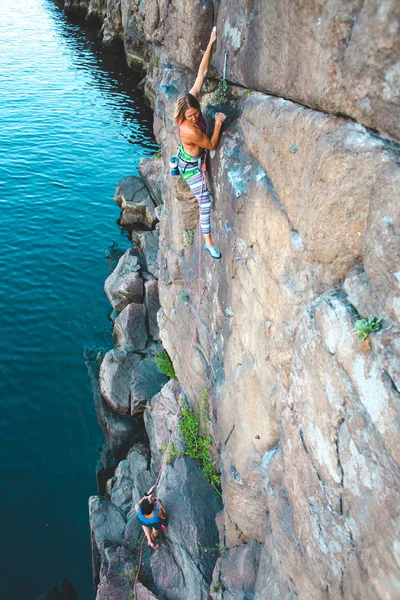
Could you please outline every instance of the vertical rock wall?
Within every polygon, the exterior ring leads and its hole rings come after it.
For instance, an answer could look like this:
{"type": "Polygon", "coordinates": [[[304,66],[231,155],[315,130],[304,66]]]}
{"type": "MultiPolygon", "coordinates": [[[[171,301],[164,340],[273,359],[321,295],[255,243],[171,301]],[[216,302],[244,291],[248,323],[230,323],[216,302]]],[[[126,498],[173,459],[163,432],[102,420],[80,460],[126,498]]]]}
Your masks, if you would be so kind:
{"type": "MultiPolygon", "coordinates": [[[[215,444],[220,456],[225,507],[221,541],[229,549],[216,566],[213,589],[214,598],[243,598],[243,588],[253,598],[398,598],[400,591],[398,543],[399,505],[398,437],[399,431],[399,226],[398,147],[350,119],[330,113],[346,114],[397,138],[398,87],[382,93],[389,72],[395,73],[398,62],[398,25],[395,2],[379,6],[331,2],[312,9],[296,3],[280,6],[281,15],[269,3],[220,2],[217,22],[220,34],[214,63],[221,73],[226,48],[229,79],[259,92],[239,90],[241,117],[224,132],[220,146],[210,162],[214,196],[214,238],[223,253],[220,263],[204,257],[203,278],[205,287],[188,390],[194,404],[205,386],[212,389],[215,444]],[[358,317],[383,317],[383,330],[371,336],[366,348],[360,345],[352,330],[358,317]],[[261,543],[260,554],[248,544],[261,543]]],[[[182,191],[171,183],[165,194],[166,207],[161,224],[160,268],[161,336],[182,379],[197,294],[197,243],[187,249],[183,244],[182,191]],[[189,304],[181,303],[182,290],[190,296],[189,304]]],[[[174,102],[194,79],[176,70],[166,70],[157,85],[155,127],[166,160],[178,143],[173,122],[174,102]]],[[[161,49],[173,57],[173,39],[161,49]]]]}
{"type": "MultiPolygon", "coordinates": [[[[253,92],[243,100],[241,118],[223,134],[223,140],[210,164],[214,189],[214,237],[224,257],[217,263],[205,256],[203,276],[206,285],[188,389],[194,403],[204,387],[212,388],[215,441],[221,458],[225,511],[224,544],[228,549],[241,546],[247,558],[250,539],[262,543],[257,572],[254,598],[396,598],[399,594],[398,534],[399,488],[399,339],[398,320],[399,222],[396,213],[399,201],[397,149],[359,124],[308,109],[289,101],[253,92]],[[370,343],[361,347],[352,329],[358,317],[383,317],[383,330],[370,336],[370,343]]],[[[164,270],[160,292],[162,311],[159,320],[163,341],[173,358],[178,374],[183,377],[183,357],[187,355],[197,287],[197,249],[185,249],[179,236],[179,205],[172,190],[166,195],[167,215],[161,225],[162,244],[159,252],[164,270]],[[188,307],[180,301],[181,289],[190,294],[188,307]]],[[[221,559],[219,579],[235,598],[242,598],[232,581],[228,559],[221,559]]],[[[169,124],[174,103],[165,102],[169,124]]]]}
{"type": "MultiPolygon", "coordinates": [[[[178,142],[173,117],[176,98],[189,88],[213,23],[217,23],[219,36],[213,65],[220,77],[226,55],[229,80],[237,86],[241,117],[225,129],[218,149],[210,162],[210,178],[214,189],[213,236],[223,255],[220,262],[203,255],[202,283],[207,290],[203,297],[187,389],[190,401],[195,406],[204,388],[210,389],[214,441],[222,476],[224,511],[220,526],[221,544],[226,550],[217,562],[211,593],[214,599],[395,599],[400,597],[399,518],[400,317],[399,112],[399,4],[394,0],[303,2],[181,0],[145,0],[135,12],[135,2],[129,4],[133,16],[143,22],[139,43],[151,59],[147,87],[155,103],[155,128],[165,167],[178,142]],[[352,328],[358,318],[382,317],[383,328],[360,346],[352,328]]],[[[160,214],[159,288],[161,308],[158,319],[160,335],[181,381],[190,345],[197,293],[199,235],[189,246],[184,232],[197,226],[197,207],[181,183],[167,177],[160,214]]],[[[127,39],[123,29],[117,35],[127,39]]]]}

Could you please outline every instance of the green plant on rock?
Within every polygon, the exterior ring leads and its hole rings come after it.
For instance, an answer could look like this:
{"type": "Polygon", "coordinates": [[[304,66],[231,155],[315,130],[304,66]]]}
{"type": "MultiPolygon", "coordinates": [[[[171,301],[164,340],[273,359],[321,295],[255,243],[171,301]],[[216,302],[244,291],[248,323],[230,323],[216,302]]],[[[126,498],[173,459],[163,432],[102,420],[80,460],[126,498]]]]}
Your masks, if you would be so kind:
{"type": "Polygon", "coordinates": [[[163,443],[160,447],[160,451],[164,454],[165,454],[165,464],[170,464],[173,458],[177,456],[184,456],[184,452],[177,450],[176,446],[172,443],[171,442],[168,446],[164,444],[163,443]]]}
{"type": "Polygon", "coordinates": [[[155,353],[154,357],[154,361],[160,373],[164,374],[171,379],[176,379],[175,371],[171,360],[166,350],[163,349],[155,353]]]}
{"type": "Polygon", "coordinates": [[[235,98],[231,97],[227,90],[224,89],[224,85],[222,80],[217,81],[208,81],[204,84],[203,89],[207,97],[205,100],[208,105],[216,106],[221,105],[230,106],[235,108],[237,103],[235,98]]]}
{"type": "Polygon", "coordinates": [[[381,321],[382,323],[382,318],[373,317],[369,319],[361,319],[357,320],[354,327],[354,331],[357,335],[360,343],[364,342],[367,338],[370,333],[375,332],[380,330],[382,326],[381,321]]]}
{"type": "Polygon", "coordinates": [[[208,79],[205,81],[202,88],[203,92],[207,94],[212,92],[215,88],[217,84],[217,81],[208,79]]]}
{"type": "Polygon", "coordinates": [[[154,154],[154,158],[161,158],[162,154],[161,150],[161,146],[154,154]]]}
{"type": "Polygon", "coordinates": [[[139,567],[135,566],[131,569],[127,569],[123,572],[123,576],[126,581],[133,587],[137,573],[138,568],[139,567]]]}
{"type": "Polygon", "coordinates": [[[154,55],[150,61],[149,64],[149,68],[152,70],[159,70],[160,65],[160,61],[159,57],[154,55]]]}
{"type": "Polygon", "coordinates": [[[136,551],[140,551],[140,550],[144,536],[144,532],[142,531],[140,531],[136,537],[135,546],[136,551]]]}
{"type": "Polygon", "coordinates": [[[181,403],[180,416],[178,427],[184,447],[184,455],[188,456],[200,464],[204,478],[212,485],[219,494],[221,489],[221,478],[215,469],[213,457],[210,450],[212,443],[212,437],[209,432],[207,408],[208,404],[208,390],[204,389],[199,404],[199,415],[192,410],[183,402],[181,403]]]}
{"type": "MultiPolygon", "coordinates": [[[[125,569],[122,575],[129,584],[132,589],[129,596],[129,600],[134,600],[134,587],[139,567],[138,565],[134,565],[131,569],[125,569]]],[[[139,554],[141,548],[144,537],[143,531],[140,531],[137,536],[135,542],[134,546],[134,550],[139,554]]]]}
{"type": "Polygon", "coordinates": [[[223,592],[227,589],[226,588],[224,584],[219,580],[217,580],[213,586],[212,590],[214,593],[223,592]]]}
{"type": "Polygon", "coordinates": [[[188,247],[193,244],[195,234],[195,230],[191,229],[187,229],[183,231],[183,243],[184,247],[188,247]]]}
{"type": "Polygon", "coordinates": [[[179,298],[182,303],[186,305],[188,304],[189,300],[190,297],[188,292],[184,290],[182,290],[179,295],[179,298]]]}

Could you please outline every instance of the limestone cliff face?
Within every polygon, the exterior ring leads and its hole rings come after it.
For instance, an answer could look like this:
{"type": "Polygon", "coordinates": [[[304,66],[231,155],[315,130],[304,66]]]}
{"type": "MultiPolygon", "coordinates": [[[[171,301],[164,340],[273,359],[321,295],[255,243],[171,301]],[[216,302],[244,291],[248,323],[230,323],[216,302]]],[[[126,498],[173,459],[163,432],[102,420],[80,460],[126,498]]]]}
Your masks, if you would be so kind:
{"type": "MultiPolygon", "coordinates": [[[[214,437],[221,459],[225,511],[224,544],[231,549],[243,544],[243,553],[248,553],[247,543],[253,539],[263,544],[255,585],[254,598],[395,598],[399,595],[396,549],[398,509],[399,359],[398,303],[399,239],[399,167],[392,147],[352,121],[314,111],[288,101],[253,92],[243,101],[241,118],[223,134],[223,140],[210,165],[214,189],[214,238],[224,256],[219,263],[205,257],[203,277],[206,286],[188,390],[194,403],[205,386],[213,390],[214,437]],[[362,349],[352,329],[358,317],[383,316],[384,330],[370,337],[370,348],[362,349]]],[[[172,187],[166,195],[166,215],[161,222],[160,265],[161,335],[181,378],[188,349],[197,289],[197,243],[187,251],[181,242],[180,207],[172,187]],[[179,300],[183,289],[191,296],[189,307],[179,300]]],[[[221,561],[219,578],[235,598],[241,598],[232,571],[225,556],[221,561]]],[[[173,101],[165,100],[166,122],[171,123],[173,101]]],[[[166,155],[173,151],[175,141],[171,124],[166,155]]],[[[170,82],[161,83],[159,95],[170,82]]]]}
{"type": "MultiPolygon", "coordinates": [[[[220,78],[227,50],[227,78],[235,85],[241,116],[224,131],[219,148],[211,158],[209,172],[214,191],[213,236],[222,253],[221,262],[203,256],[202,286],[207,287],[202,302],[187,390],[191,404],[196,405],[204,388],[210,389],[213,435],[222,475],[224,512],[220,525],[220,542],[226,550],[217,561],[211,593],[213,599],[394,599],[400,596],[399,520],[400,334],[400,202],[399,131],[399,46],[400,4],[394,0],[377,1],[275,2],[256,0],[168,0],[107,2],[107,16],[115,5],[122,15],[127,5],[140,30],[136,45],[150,61],[146,86],[155,108],[155,132],[162,149],[165,173],[160,220],[159,275],[160,308],[158,319],[161,340],[172,358],[178,378],[182,381],[191,339],[198,284],[198,232],[192,246],[184,245],[184,231],[196,228],[197,207],[183,183],[168,176],[167,163],[178,142],[173,117],[176,98],[189,88],[213,23],[218,25],[219,36],[213,65],[220,78]],[[353,330],[357,318],[382,317],[383,328],[360,346],[353,330]]],[[[116,32],[127,42],[125,27],[116,32]]]]}

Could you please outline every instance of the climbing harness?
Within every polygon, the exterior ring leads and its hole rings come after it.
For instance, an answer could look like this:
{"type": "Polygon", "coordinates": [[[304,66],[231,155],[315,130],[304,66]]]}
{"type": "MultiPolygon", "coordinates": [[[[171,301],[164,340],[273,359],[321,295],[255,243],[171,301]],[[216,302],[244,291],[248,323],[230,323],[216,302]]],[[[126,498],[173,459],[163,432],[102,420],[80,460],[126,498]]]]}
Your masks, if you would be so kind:
{"type": "Polygon", "coordinates": [[[189,155],[184,149],[181,143],[178,148],[177,153],[178,162],[184,163],[185,166],[179,170],[179,172],[184,180],[192,175],[188,173],[185,178],[186,169],[189,168],[189,171],[195,168],[197,168],[203,171],[205,169],[204,165],[206,161],[206,152],[204,149],[201,154],[196,157],[189,155]]]}

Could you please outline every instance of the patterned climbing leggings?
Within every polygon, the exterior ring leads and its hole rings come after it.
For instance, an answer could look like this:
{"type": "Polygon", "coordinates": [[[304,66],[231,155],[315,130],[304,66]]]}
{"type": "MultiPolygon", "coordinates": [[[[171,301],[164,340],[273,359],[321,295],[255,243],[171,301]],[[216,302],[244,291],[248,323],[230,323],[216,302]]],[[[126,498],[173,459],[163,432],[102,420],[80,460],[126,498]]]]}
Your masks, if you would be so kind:
{"type": "Polygon", "coordinates": [[[182,178],[189,186],[193,194],[198,199],[200,215],[200,225],[202,233],[206,235],[211,233],[210,219],[211,207],[211,197],[202,176],[201,165],[203,154],[197,158],[193,157],[184,151],[181,145],[178,155],[179,159],[178,166],[182,178]]]}

